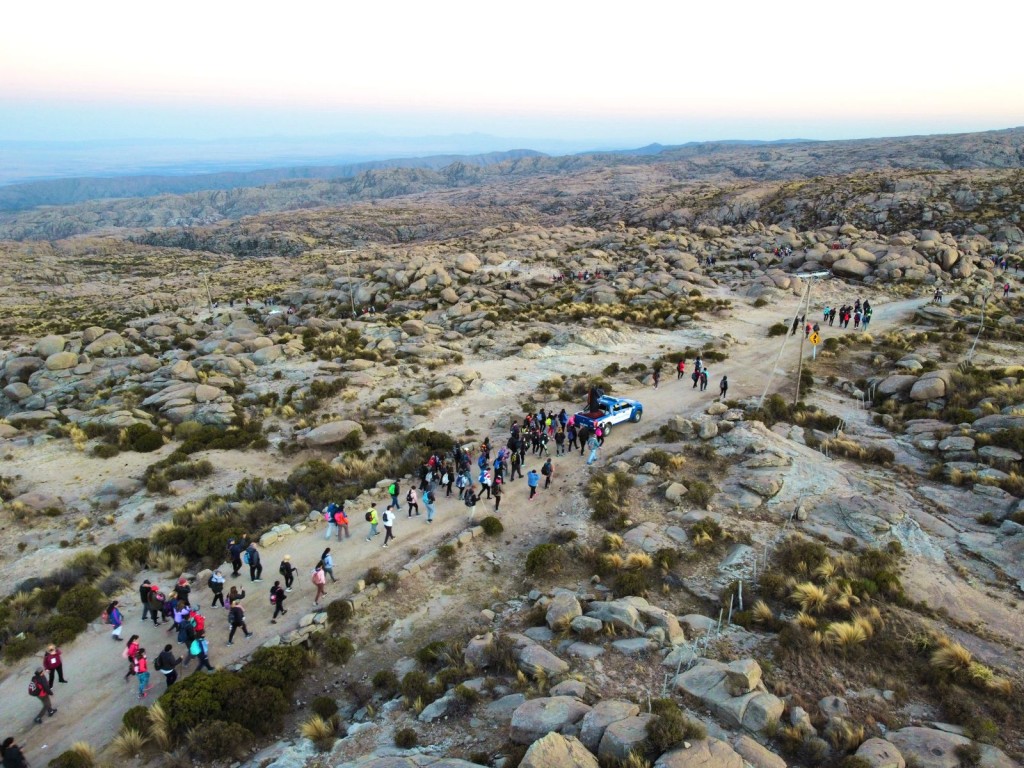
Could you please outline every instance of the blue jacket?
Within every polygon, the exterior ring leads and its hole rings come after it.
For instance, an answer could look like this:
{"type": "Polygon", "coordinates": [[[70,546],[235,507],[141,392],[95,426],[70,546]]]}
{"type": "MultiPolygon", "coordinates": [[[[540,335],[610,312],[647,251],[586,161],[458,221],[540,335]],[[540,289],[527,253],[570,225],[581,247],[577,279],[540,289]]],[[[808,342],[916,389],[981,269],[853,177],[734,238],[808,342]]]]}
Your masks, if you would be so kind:
{"type": "Polygon", "coordinates": [[[537,487],[539,483],[540,475],[534,470],[530,470],[527,474],[527,482],[529,487],[537,487]]]}

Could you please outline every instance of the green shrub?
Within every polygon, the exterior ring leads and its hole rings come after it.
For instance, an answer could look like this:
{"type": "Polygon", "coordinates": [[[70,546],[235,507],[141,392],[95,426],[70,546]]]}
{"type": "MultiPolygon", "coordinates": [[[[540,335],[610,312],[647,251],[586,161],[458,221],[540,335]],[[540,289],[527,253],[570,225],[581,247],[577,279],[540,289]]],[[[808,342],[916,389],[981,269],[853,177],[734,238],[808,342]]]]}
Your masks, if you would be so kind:
{"type": "Polygon", "coordinates": [[[56,605],[57,612],[64,615],[77,617],[86,622],[94,621],[102,612],[105,597],[100,590],[94,587],[83,584],[72,588],[61,596],[56,605]]]}
{"type": "Polygon", "coordinates": [[[252,659],[240,673],[247,685],[258,687],[267,687],[277,689],[289,696],[296,690],[301,680],[302,673],[308,668],[309,660],[305,649],[300,646],[276,646],[268,648],[260,648],[253,654],[252,659]]]}
{"type": "Polygon", "coordinates": [[[400,686],[400,691],[410,705],[418,700],[423,704],[428,704],[438,698],[443,692],[438,686],[432,685],[424,672],[417,670],[412,670],[403,677],[400,686]]]}
{"type": "Polygon", "coordinates": [[[252,732],[238,724],[214,721],[200,724],[189,734],[188,745],[190,753],[201,761],[226,760],[241,760],[245,758],[254,739],[252,732]]]}
{"type": "Polygon", "coordinates": [[[343,636],[327,636],[323,641],[325,655],[332,663],[343,665],[347,663],[356,650],[351,640],[343,636]]]}
{"type": "Polygon", "coordinates": [[[332,631],[338,631],[347,624],[353,613],[352,605],[347,599],[337,599],[328,604],[327,609],[327,615],[328,623],[332,631]]]}
{"type": "Polygon", "coordinates": [[[144,706],[140,705],[131,708],[125,712],[122,718],[123,729],[134,730],[142,734],[148,734],[150,728],[149,709],[144,706]]]}
{"type": "Polygon", "coordinates": [[[137,424],[129,429],[129,445],[134,452],[146,453],[157,450],[163,446],[164,442],[162,434],[145,426],[146,425],[137,424]],[[137,431],[134,437],[130,431],[136,427],[143,427],[144,431],[137,431]]]}
{"type": "Polygon", "coordinates": [[[648,752],[653,755],[659,755],[680,745],[683,741],[704,739],[707,735],[706,730],[700,723],[691,720],[684,715],[678,705],[672,699],[657,699],[651,702],[651,711],[654,716],[646,725],[647,743],[648,752]]]}
{"type": "Polygon", "coordinates": [[[548,542],[536,546],[528,553],[525,566],[526,572],[531,575],[546,574],[555,574],[561,571],[565,560],[565,555],[562,549],[556,544],[548,542]]]}
{"type": "Polygon", "coordinates": [[[487,516],[480,521],[480,524],[485,534],[492,537],[498,536],[503,533],[504,528],[499,518],[492,516],[487,516]]]}
{"type": "Polygon", "coordinates": [[[375,689],[382,691],[390,695],[392,695],[399,690],[399,682],[397,676],[392,670],[384,669],[375,673],[372,679],[372,684],[375,689]]]}
{"type": "Polygon", "coordinates": [[[49,639],[49,641],[58,645],[67,645],[88,627],[88,622],[78,616],[71,615],[55,614],[48,618],[44,627],[45,634],[49,639]]]}
{"type": "Polygon", "coordinates": [[[94,457],[105,459],[111,458],[118,455],[120,453],[120,449],[115,445],[104,443],[99,443],[92,448],[91,453],[94,457]]]}
{"type": "Polygon", "coordinates": [[[457,548],[452,543],[446,543],[437,548],[437,552],[438,558],[445,564],[451,565],[457,556],[457,548]]]}
{"type": "Polygon", "coordinates": [[[328,696],[318,696],[311,701],[310,706],[311,710],[317,715],[326,720],[330,718],[338,712],[338,706],[336,700],[328,696]]]}
{"type": "Polygon", "coordinates": [[[768,337],[784,336],[789,332],[790,328],[784,323],[776,323],[768,328],[768,337]]]}
{"type": "Polygon", "coordinates": [[[78,751],[74,749],[69,749],[48,762],[49,768],[92,768],[95,764],[94,759],[83,752],[78,751]]]}
{"type": "Polygon", "coordinates": [[[33,654],[39,647],[42,642],[30,632],[25,632],[22,636],[12,638],[3,647],[4,659],[9,662],[14,662],[33,654]]]}
{"type": "Polygon", "coordinates": [[[632,570],[619,573],[615,578],[613,590],[616,597],[637,596],[643,596],[647,594],[651,587],[651,578],[649,573],[644,570],[632,570]]]}
{"type": "Polygon", "coordinates": [[[701,507],[706,507],[710,502],[716,491],[714,487],[709,484],[699,480],[692,479],[687,481],[687,489],[686,498],[695,505],[701,507]]]}
{"type": "Polygon", "coordinates": [[[402,728],[395,733],[394,740],[395,745],[402,749],[410,749],[418,745],[418,736],[415,730],[411,728],[402,728]]]}
{"type": "Polygon", "coordinates": [[[425,666],[431,665],[438,661],[446,646],[446,642],[438,640],[439,641],[433,641],[422,647],[416,653],[417,662],[425,666]]]}

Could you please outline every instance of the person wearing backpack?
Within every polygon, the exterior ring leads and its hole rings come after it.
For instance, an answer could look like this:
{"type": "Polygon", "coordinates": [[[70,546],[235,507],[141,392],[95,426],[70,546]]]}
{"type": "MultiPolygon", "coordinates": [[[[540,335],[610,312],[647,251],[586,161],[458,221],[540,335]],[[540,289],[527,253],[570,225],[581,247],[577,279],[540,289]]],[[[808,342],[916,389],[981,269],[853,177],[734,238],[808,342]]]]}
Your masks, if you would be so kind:
{"type": "Polygon", "coordinates": [[[370,524],[370,532],[365,541],[370,541],[372,537],[379,535],[378,526],[378,514],[375,506],[371,506],[369,510],[366,512],[365,517],[366,522],[370,524]]]}
{"type": "Polygon", "coordinates": [[[255,542],[251,542],[245,552],[245,562],[249,565],[251,582],[262,582],[261,576],[263,568],[261,562],[260,554],[256,546],[255,542]]]}
{"type": "Polygon", "coordinates": [[[150,611],[153,621],[154,626],[158,626],[162,623],[163,611],[163,605],[166,598],[157,585],[153,584],[150,589],[149,603],[150,611]]]}
{"type": "Polygon", "coordinates": [[[385,530],[385,539],[382,547],[387,549],[389,541],[394,540],[393,526],[394,526],[395,515],[392,509],[397,509],[397,505],[392,506],[388,506],[382,516],[382,520],[385,530]]]}
{"type": "Polygon", "coordinates": [[[323,552],[320,559],[320,564],[322,564],[324,572],[330,576],[332,583],[336,582],[336,579],[333,573],[333,558],[330,548],[326,548],[323,552]]]}
{"type": "Polygon", "coordinates": [[[497,478],[494,483],[492,489],[492,496],[495,503],[495,507],[494,509],[497,514],[500,506],[502,494],[502,488],[503,484],[500,478],[497,478]]]}
{"type": "Polygon", "coordinates": [[[475,507],[478,501],[478,497],[473,485],[469,485],[465,490],[463,497],[464,503],[469,510],[469,516],[472,517],[475,512],[475,507]]]}
{"type": "Polygon", "coordinates": [[[344,503],[334,511],[334,522],[337,532],[337,539],[340,543],[342,539],[342,532],[343,530],[346,538],[350,538],[349,525],[349,520],[344,508],[344,503]]]}
{"type": "Polygon", "coordinates": [[[408,505],[408,517],[412,517],[415,509],[415,515],[419,516],[420,512],[419,511],[417,493],[411,486],[406,495],[406,501],[408,505]]]}
{"type": "Polygon", "coordinates": [[[435,512],[434,504],[436,503],[436,498],[432,489],[428,489],[423,495],[423,499],[427,512],[426,523],[432,523],[435,512]]]}
{"type": "Polygon", "coordinates": [[[233,645],[233,638],[237,629],[241,627],[246,638],[250,638],[253,634],[248,631],[245,621],[245,615],[244,610],[239,600],[233,600],[229,612],[229,617],[230,631],[227,646],[233,645]]]}
{"type": "Polygon", "coordinates": [[[108,606],[105,612],[106,619],[106,623],[113,626],[111,636],[114,641],[119,642],[123,641],[121,634],[123,621],[123,617],[119,609],[119,601],[113,600],[108,606]]]}
{"type": "Polygon", "coordinates": [[[136,665],[136,661],[140,646],[138,641],[140,636],[133,634],[129,639],[125,648],[122,654],[123,658],[127,659],[129,663],[128,670],[124,677],[126,683],[129,677],[137,674],[136,665]]]}
{"type": "Polygon", "coordinates": [[[400,491],[400,485],[397,479],[389,485],[388,492],[391,497],[391,505],[396,509],[400,508],[399,498],[398,498],[400,491]]]}
{"type": "Polygon", "coordinates": [[[279,581],[275,581],[270,590],[270,601],[276,607],[270,623],[276,624],[278,615],[282,615],[287,614],[287,610],[283,607],[286,599],[285,589],[281,585],[279,581]]]}
{"type": "Polygon", "coordinates": [[[213,600],[210,607],[218,605],[224,606],[224,597],[223,592],[225,579],[220,570],[215,570],[211,575],[208,584],[213,594],[213,600]]]}
{"type": "Polygon", "coordinates": [[[279,568],[279,572],[285,580],[285,591],[291,593],[294,581],[294,575],[298,569],[292,564],[290,555],[285,554],[281,562],[279,568]]]}
{"type": "Polygon", "coordinates": [[[204,631],[198,631],[195,638],[192,642],[190,648],[190,654],[198,660],[197,667],[197,671],[204,668],[212,673],[216,670],[210,664],[208,657],[208,652],[209,648],[204,631]]]}
{"type": "Polygon", "coordinates": [[[42,722],[43,715],[45,714],[52,717],[57,711],[51,704],[52,691],[48,684],[42,667],[38,667],[28,686],[28,691],[29,695],[39,699],[41,706],[40,714],[35,718],[34,722],[38,724],[42,722]]]}
{"type": "Polygon", "coordinates": [[[311,577],[311,583],[315,586],[316,590],[314,601],[314,606],[319,606],[319,601],[321,597],[325,597],[326,593],[325,587],[326,583],[326,577],[324,572],[323,563],[317,563],[311,577]]]}
{"type": "Polygon", "coordinates": [[[529,489],[529,499],[531,501],[535,498],[540,476],[535,469],[531,469],[527,474],[527,482],[529,489]]]}
{"type": "Polygon", "coordinates": [[[449,464],[445,464],[442,477],[442,483],[446,488],[446,497],[450,497],[452,494],[452,488],[455,481],[455,475],[453,467],[449,464]]]}
{"type": "Polygon", "coordinates": [[[135,658],[135,671],[138,681],[138,699],[145,698],[150,676],[148,669],[148,661],[145,648],[139,648],[136,653],[135,658]]]}
{"type": "Polygon", "coordinates": [[[164,648],[163,652],[158,655],[155,664],[156,669],[162,673],[165,677],[166,684],[168,689],[174,684],[178,677],[177,670],[177,666],[182,663],[182,656],[175,657],[173,653],[173,645],[167,644],[164,648]]]}
{"type": "Polygon", "coordinates": [[[545,477],[544,489],[549,488],[551,479],[553,475],[553,467],[551,458],[549,457],[546,461],[541,470],[541,474],[545,477]]]}
{"type": "Polygon", "coordinates": [[[481,470],[477,481],[480,483],[481,489],[478,495],[478,498],[482,498],[485,492],[489,500],[491,497],[491,491],[492,479],[490,471],[485,468],[481,470]]]}
{"type": "Polygon", "coordinates": [[[463,500],[465,491],[469,484],[469,480],[466,473],[460,472],[455,483],[459,489],[458,498],[463,500]]]}
{"type": "Polygon", "coordinates": [[[242,559],[242,553],[245,548],[244,544],[233,539],[231,539],[228,546],[228,552],[229,558],[232,564],[232,577],[238,578],[243,564],[242,559]]]}
{"type": "Polygon", "coordinates": [[[323,510],[323,515],[326,525],[325,540],[329,540],[335,527],[334,516],[337,509],[337,505],[331,501],[323,510]]]}

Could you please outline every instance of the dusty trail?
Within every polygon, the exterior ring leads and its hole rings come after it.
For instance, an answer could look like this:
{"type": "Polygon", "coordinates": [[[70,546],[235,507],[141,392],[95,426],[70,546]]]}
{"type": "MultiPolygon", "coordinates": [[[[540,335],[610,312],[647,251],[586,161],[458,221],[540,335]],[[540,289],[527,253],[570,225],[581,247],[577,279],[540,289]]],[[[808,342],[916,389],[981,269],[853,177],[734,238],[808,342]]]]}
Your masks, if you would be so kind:
{"type": "MultiPolygon", "coordinates": [[[[123,644],[112,641],[106,627],[98,623],[62,650],[68,685],[55,684],[57,714],[40,725],[32,724],[39,705],[27,695],[27,683],[40,658],[19,661],[0,684],[4,730],[19,739],[31,764],[39,766],[81,740],[100,748],[117,734],[123,713],[139,703],[135,680],[122,681],[127,662],[120,657],[123,644]]],[[[650,361],[663,353],[707,340],[707,327],[639,335],[598,355],[572,356],[557,349],[536,361],[515,357],[468,364],[481,372],[483,384],[497,383],[497,388],[477,385],[420,425],[455,433],[471,426],[482,441],[486,427],[493,441],[505,436],[505,426],[489,428],[493,419],[507,412],[519,413],[518,404],[534,390],[537,382],[556,373],[599,372],[610,362],[650,361]]],[[[247,640],[237,633],[233,647],[226,647],[228,630],[225,610],[209,607],[211,594],[205,585],[196,585],[193,603],[202,606],[207,619],[211,663],[217,668],[237,662],[272,637],[295,628],[303,615],[313,610],[314,589],[308,576],[326,544],[322,525],[263,550],[263,583],[251,584],[243,567],[243,578],[227,580],[247,589],[246,618],[254,637],[247,640]],[[286,606],[290,613],[272,626],[268,592],[284,554],[290,554],[299,571],[286,606]]],[[[737,339],[726,362],[711,365],[712,379],[705,394],[692,389],[690,380],[676,381],[674,371],[665,370],[658,390],[648,386],[618,387],[614,393],[643,400],[645,411],[642,424],[618,426],[609,437],[599,463],[674,415],[698,415],[717,397],[720,375],[730,376],[729,399],[760,395],[782,339],[765,339],[766,328],[786,315],[779,307],[757,309],[737,303],[738,317],[717,321],[711,329],[718,338],[728,332],[737,339]]],[[[371,565],[396,570],[410,560],[409,549],[426,551],[469,525],[465,506],[454,497],[439,496],[434,524],[426,525],[424,513],[409,520],[403,511],[395,522],[396,541],[386,551],[379,546],[383,536],[369,543],[362,509],[352,510],[352,539],[331,542],[338,584],[328,584],[327,602],[346,594],[371,565]]],[[[507,486],[500,515],[507,530],[531,528],[538,517],[552,515],[589,472],[578,452],[556,458],[553,486],[529,503],[524,479],[507,486]]],[[[164,629],[142,621],[136,588],[122,596],[126,616],[124,638],[137,632],[152,661],[168,641],[184,653],[164,629]]],[[[871,331],[890,329],[928,300],[910,299],[876,305],[871,331]]],[[[775,387],[787,376],[791,381],[798,359],[799,337],[792,337],[779,364],[775,387]]],[[[161,673],[151,672],[155,687],[143,702],[150,705],[165,688],[161,673]]],[[[150,571],[139,575],[165,587],[172,580],[150,571]]],[[[476,519],[490,513],[493,508],[485,498],[477,507],[476,519]]],[[[524,472],[543,463],[528,454],[524,472]]],[[[376,500],[380,510],[386,502],[384,494],[376,500]]]]}

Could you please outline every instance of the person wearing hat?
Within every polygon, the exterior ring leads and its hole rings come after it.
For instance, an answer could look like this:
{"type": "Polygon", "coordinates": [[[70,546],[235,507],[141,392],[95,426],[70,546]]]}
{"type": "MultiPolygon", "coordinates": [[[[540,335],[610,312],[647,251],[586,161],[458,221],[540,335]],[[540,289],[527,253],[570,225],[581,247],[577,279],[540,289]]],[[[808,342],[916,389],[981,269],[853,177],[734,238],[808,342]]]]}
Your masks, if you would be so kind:
{"type": "Polygon", "coordinates": [[[291,592],[295,573],[298,569],[292,564],[290,555],[285,554],[281,562],[279,568],[279,572],[285,580],[285,592],[291,592]]]}
{"type": "Polygon", "coordinates": [[[51,703],[52,690],[48,684],[42,667],[37,667],[29,685],[29,694],[39,699],[41,703],[41,709],[34,721],[36,724],[42,723],[42,718],[44,714],[52,717],[57,711],[51,703]]]}
{"type": "Polygon", "coordinates": [[[67,683],[63,675],[63,671],[61,653],[60,649],[54,644],[50,644],[43,656],[43,666],[49,672],[48,680],[49,686],[52,688],[55,676],[58,678],[60,683],[67,683]]]}
{"type": "Polygon", "coordinates": [[[13,737],[7,737],[0,745],[0,754],[4,768],[28,768],[28,764],[24,756],[13,737]]]}
{"type": "Polygon", "coordinates": [[[185,605],[190,607],[190,596],[191,588],[186,577],[180,577],[175,587],[175,592],[179,601],[183,601],[185,605]]]}
{"type": "Polygon", "coordinates": [[[142,620],[145,621],[149,618],[150,612],[150,603],[149,599],[152,585],[150,579],[145,579],[139,587],[139,594],[143,609],[143,615],[142,620]]]}
{"type": "Polygon", "coordinates": [[[150,586],[150,594],[148,600],[150,611],[153,621],[154,626],[158,626],[162,623],[161,619],[163,615],[164,596],[157,585],[154,584],[150,586]]]}

